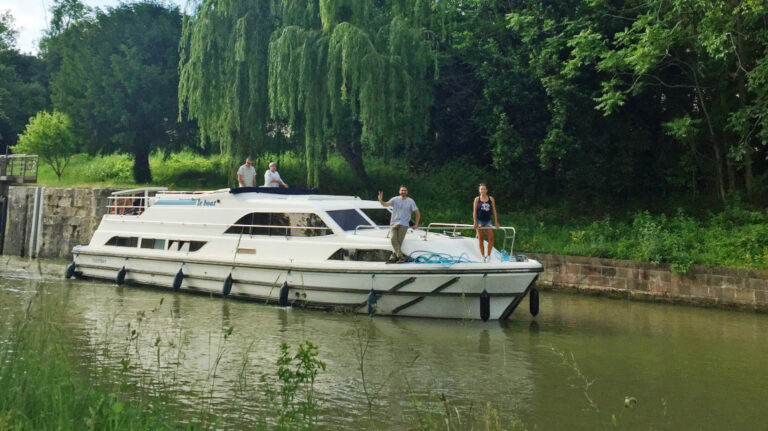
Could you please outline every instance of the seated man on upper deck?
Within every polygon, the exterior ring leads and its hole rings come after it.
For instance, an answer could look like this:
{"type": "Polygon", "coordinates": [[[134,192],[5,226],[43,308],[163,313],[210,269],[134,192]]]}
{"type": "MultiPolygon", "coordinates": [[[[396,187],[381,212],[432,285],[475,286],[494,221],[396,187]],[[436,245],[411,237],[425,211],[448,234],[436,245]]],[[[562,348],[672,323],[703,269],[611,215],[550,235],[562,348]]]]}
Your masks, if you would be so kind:
{"type": "Polygon", "coordinates": [[[284,182],[282,180],[279,173],[276,171],[277,166],[275,162],[271,162],[269,165],[269,169],[265,172],[264,176],[265,180],[264,187],[278,187],[281,185],[286,188],[289,186],[284,182]]]}

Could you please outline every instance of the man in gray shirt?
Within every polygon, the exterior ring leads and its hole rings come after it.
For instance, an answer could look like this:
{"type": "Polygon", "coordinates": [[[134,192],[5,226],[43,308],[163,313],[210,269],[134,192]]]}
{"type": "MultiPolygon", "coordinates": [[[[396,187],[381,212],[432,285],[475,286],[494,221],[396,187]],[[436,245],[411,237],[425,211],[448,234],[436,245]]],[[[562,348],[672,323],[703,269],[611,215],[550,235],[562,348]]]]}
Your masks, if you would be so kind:
{"type": "Polygon", "coordinates": [[[245,164],[240,167],[237,172],[238,182],[241,187],[251,187],[256,186],[255,182],[256,174],[255,168],[253,166],[253,162],[251,157],[247,157],[245,164]]]}
{"type": "Polygon", "coordinates": [[[378,199],[381,205],[387,207],[392,206],[394,211],[391,216],[390,225],[390,238],[393,249],[393,253],[388,262],[393,262],[403,263],[408,260],[403,255],[401,248],[411,219],[411,214],[415,212],[415,218],[413,228],[417,230],[420,218],[420,212],[413,199],[408,197],[408,190],[406,186],[402,185],[399,190],[399,197],[394,197],[388,201],[383,202],[383,192],[379,190],[378,199]]]}

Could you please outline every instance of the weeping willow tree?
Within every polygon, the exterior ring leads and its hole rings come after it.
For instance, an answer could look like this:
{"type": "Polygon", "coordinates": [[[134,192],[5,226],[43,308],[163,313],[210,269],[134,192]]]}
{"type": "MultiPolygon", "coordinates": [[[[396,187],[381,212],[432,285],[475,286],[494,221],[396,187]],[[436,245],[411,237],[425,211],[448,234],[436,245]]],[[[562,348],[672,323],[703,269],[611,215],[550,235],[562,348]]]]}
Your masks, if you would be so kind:
{"type": "Polygon", "coordinates": [[[312,0],[295,0],[282,2],[274,11],[282,26],[273,32],[269,48],[269,107],[272,118],[286,120],[293,130],[300,131],[304,138],[309,184],[318,184],[318,169],[326,144],[332,144],[347,161],[359,185],[368,185],[368,179],[363,162],[363,153],[381,154],[388,150],[406,150],[422,138],[428,126],[428,109],[432,100],[429,81],[429,70],[434,58],[427,32],[420,26],[432,7],[428,1],[312,0]]]}
{"type": "Polygon", "coordinates": [[[427,128],[429,106],[432,100],[428,72],[433,60],[428,34],[421,26],[430,12],[431,0],[200,0],[193,15],[185,20],[181,43],[179,100],[180,110],[198,121],[203,139],[221,143],[222,152],[232,154],[258,150],[253,145],[267,139],[267,129],[272,128],[295,139],[303,139],[308,173],[307,183],[311,186],[319,184],[318,168],[328,148],[334,147],[347,161],[359,184],[366,185],[368,181],[363,162],[364,151],[374,154],[407,149],[421,139],[427,128]],[[288,127],[269,127],[279,123],[288,127]]]}
{"type": "Polygon", "coordinates": [[[271,11],[272,0],[202,0],[194,5],[194,14],[185,18],[180,45],[180,59],[179,104],[180,118],[185,112],[189,118],[197,120],[203,141],[218,142],[223,153],[242,156],[256,150],[265,139],[268,120],[267,80],[268,76],[268,49],[270,37],[274,29],[274,17],[271,11]]]}

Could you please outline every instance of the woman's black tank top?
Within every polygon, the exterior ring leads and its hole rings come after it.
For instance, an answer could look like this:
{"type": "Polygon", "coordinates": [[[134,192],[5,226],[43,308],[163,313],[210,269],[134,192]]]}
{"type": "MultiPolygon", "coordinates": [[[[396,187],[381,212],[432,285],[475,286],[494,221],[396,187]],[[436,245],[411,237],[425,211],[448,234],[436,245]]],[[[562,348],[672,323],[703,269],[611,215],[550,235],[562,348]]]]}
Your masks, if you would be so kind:
{"type": "Polygon", "coordinates": [[[487,222],[491,221],[491,218],[493,206],[492,202],[489,195],[488,201],[484,202],[478,197],[477,208],[477,221],[487,222]]]}

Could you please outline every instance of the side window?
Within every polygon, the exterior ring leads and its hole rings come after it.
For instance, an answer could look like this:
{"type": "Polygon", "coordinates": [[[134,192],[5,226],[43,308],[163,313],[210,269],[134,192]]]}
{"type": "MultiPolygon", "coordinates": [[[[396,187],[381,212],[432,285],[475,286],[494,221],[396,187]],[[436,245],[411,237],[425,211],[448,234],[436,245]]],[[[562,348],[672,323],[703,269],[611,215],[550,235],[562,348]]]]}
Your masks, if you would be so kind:
{"type": "Polygon", "coordinates": [[[105,245],[113,246],[126,247],[137,247],[139,242],[137,237],[124,237],[116,236],[109,239],[105,245]]]}
{"type": "Polygon", "coordinates": [[[194,252],[199,250],[200,249],[207,243],[203,241],[191,241],[190,244],[190,252],[194,252]]]}
{"type": "MultiPolygon", "coordinates": [[[[168,251],[193,252],[200,250],[206,243],[205,241],[193,241],[173,240],[169,240],[169,246],[168,251]]],[[[157,241],[165,241],[163,240],[154,240],[157,241]]]]}
{"type": "Polygon", "coordinates": [[[234,234],[257,235],[270,235],[270,228],[266,227],[254,227],[257,226],[267,226],[271,225],[270,220],[270,213],[250,213],[240,218],[223,233],[234,234]]]}
{"type": "Polygon", "coordinates": [[[332,233],[319,216],[313,213],[293,213],[289,215],[291,226],[299,226],[308,227],[314,229],[293,229],[291,233],[292,236],[314,237],[328,235],[332,233]]]}
{"type": "Polygon", "coordinates": [[[340,248],[327,259],[331,260],[354,261],[377,262],[383,262],[387,261],[392,252],[391,250],[381,249],[350,249],[340,248]]]}
{"type": "Polygon", "coordinates": [[[351,231],[355,230],[357,226],[368,225],[371,223],[363,217],[356,209],[346,209],[344,210],[336,210],[328,211],[328,213],[335,222],[345,231],[351,231]]]}
{"type": "Polygon", "coordinates": [[[165,248],[165,239],[160,239],[142,238],[141,243],[141,248],[149,249],[153,249],[164,250],[165,248]]]}
{"type": "Polygon", "coordinates": [[[290,222],[290,218],[288,214],[282,213],[271,213],[269,225],[274,227],[270,227],[269,234],[272,236],[288,236],[292,235],[292,229],[276,227],[274,226],[291,226],[290,222]]]}
{"type": "Polygon", "coordinates": [[[232,234],[259,235],[282,236],[295,236],[308,237],[328,235],[332,233],[331,231],[318,215],[311,213],[250,213],[240,218],[223,233],[232,234]],[[293,229],[289,227],[309,227],[318,229],[293,229]]]}

